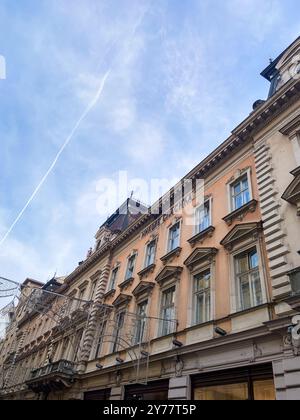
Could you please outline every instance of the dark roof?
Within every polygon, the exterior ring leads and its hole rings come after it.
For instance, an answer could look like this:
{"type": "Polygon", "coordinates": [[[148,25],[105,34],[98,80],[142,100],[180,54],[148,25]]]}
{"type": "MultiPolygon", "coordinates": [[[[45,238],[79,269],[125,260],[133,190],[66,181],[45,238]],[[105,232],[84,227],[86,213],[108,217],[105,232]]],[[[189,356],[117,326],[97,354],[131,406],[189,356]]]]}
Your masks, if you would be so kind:
{"type": "Polygon", "coordinates": [[[291,47],[295,44],[300,40],[300,35],[296,40],[291,43],[278,57],[274,60],[262,71],[261,75],[266,79],[271,82],[272,79],[276,73],[276,66],[281,59],[291,47]]]}
{"type": "Polygon", "coordinates": [[[115,233],[124,231],[135,221],[143,214],[149,209],[139,202],[129,197],[108,219],[101,227],[106,227],[110,230],[115,233]],[[141,211],[137,211],[140,207],[141,211]]]}

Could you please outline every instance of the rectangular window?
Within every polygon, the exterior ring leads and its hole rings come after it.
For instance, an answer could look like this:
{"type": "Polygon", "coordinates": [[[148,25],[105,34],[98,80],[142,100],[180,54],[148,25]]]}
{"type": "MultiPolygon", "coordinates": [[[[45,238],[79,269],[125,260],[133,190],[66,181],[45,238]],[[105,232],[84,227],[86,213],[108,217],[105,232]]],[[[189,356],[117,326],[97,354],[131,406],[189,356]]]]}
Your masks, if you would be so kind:
{"type": "Polygon", "coordinates": [[[125,317],[125,313],[124,311],[117,313],[116,322],[116,328],[114,332],[114,339],[112,351],[114,353],[118,351],[119,347],[119,343],[120,337],[122,333],[122,330],[124,326],[125,317]]]}
{"type": "Polygon", "coordinates": [[[97,280],[95,281],[93,281],[91,287],[90,300],[93,301],[95,297],[96,292],[97,280]]]}
{"type": "Polygon", "coordinates": [[[196,209],[196,234],[200,233],[204,231],[211,226],[210,204],[210,199],[201,206],[196,209]]]}
{"type": "Polygon", "coordinates": [[[114,290],[116,286],[118,271],[119,271],[119,267],[115,268],[112,272],[109,286],[109,291],[112,290],[114,290]]]}
{"type": "Polygon", "coordinates": [[[138,344],[143,343],[145,333],[146,321],[146,315],[147,311],[148,301],[143,301],[145,302],[140,303],[137,308],[137,314],[136,329],[135,340],[135,344],[138,344]]]}
{"type": "Polygon", "coordinates": [[[179,247],[180,243],[180,222],[177,223],[169,229],[169,237],[168,252],[170,252],[174,250],[179,247]]]}
{"type": "Polygon", "coordinates": [[[105,321],[101,324],[99,334],[97,341],[97,344],[95,358],[99,358],[100,357],[103,344],[105,336],[106,326],[106,321],[105,321]]]}
{"type": "Polygon", "coordinates": [[[262,288],[259,270],[259,261],[258,254],[256,248],[255,248],[250,251],[245,252],[235,257],[236,283],[238,298],[238,306],[240,310],[245,310],[259,305],[263,303],[263,297],[262,288]]]}
{"type": "Polygon", "coordinates": [[[82,307],[83,306],[83,302],[86,290],[85,287],[83,290],[82,288],[79,292],[78,298],[76,302],[76,309],[78,309],[82,307]]]}
{"type": "Polygon", "coordinates": [[[175,293],[176,289],[175,286],[167,290],[162,293],[161,312],[160,316],[161,320],[160,329],[160,336],[168,335],[175,331],[175,323],[176,325],[175,316],[175,293]]]}
{"type": "Polygon", "coordinates": [[[128,260],[127,268],[126,273],[125,280],[127,280],[133,278],[134,271],[136,258],[136,255],[132,255],[128,260]]]}
{"type": "Polygon", "coordinates": [[[205,272],[198,274],[194,276],[194,321],[195,325],[207,322],[211,320],[211,275],[210,270],[205,271],[205,272]]]}
{"type": "Polygon", "coordinates": [[[146,268],[152,265],[155,261],[156,246],[156,242],[155,240],[151,242],[147,245],[146,251],[145,268],[146,268]]]}
{"type": "Polygon", "coordinates": [[[231,185],[231,193],[232,207],[232,211],[236,210],[242,207],[246,204],[251,201],[250,189],[249,185],[248,176],[246,175],[231,185]]]}
{"type": "Polygon", "coordinates": [[[292,290],[293,293],[296,294],[300,294],[300,270],[299,268],[294,270],[290,273],[289,274],[292,290]]]}

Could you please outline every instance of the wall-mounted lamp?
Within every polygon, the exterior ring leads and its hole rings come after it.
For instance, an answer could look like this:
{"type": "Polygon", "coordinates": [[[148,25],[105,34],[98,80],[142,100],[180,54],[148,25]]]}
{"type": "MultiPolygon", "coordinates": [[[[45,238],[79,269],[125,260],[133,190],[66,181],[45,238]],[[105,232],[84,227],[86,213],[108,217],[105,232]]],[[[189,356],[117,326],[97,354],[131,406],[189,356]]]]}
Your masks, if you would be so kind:
{"type": "Polygon", "coordinates": [[[141,351],[141,355],[144,357],[148,357],[149,356],[149,352],[145,351],[141,351]]]}
{"type": "Polygon", "coordinates": [[[173,340],[173,345],[176,347],[183,347],[183,343],[176,339],[173,340]]]}
{"type": "Polygon", "coordinates": [[[116,358],[117,363],[121,364],[124,363],[124,360],[118,357],[119,358],[116,358]]]}
{"type": "Polygon", "coordinates": [[[97,369],[101,370],[102,368],[103,370],[103,365],[99,364],[98,362],[96,365],[97,369]]]}
{"type": "Polygon", "coordinates": [[[226,336],[227,336],[228,332],[223,329],[219,327],[216,327],[215,329],[215,333],[223,337],[226,336]]]}

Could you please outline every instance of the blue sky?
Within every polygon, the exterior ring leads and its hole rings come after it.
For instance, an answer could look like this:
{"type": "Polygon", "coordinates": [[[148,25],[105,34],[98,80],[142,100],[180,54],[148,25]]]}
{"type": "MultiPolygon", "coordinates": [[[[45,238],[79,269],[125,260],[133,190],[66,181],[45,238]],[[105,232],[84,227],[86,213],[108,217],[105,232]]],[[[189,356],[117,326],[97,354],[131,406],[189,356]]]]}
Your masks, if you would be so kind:
{"type": "Polygon", "coordinates": [[[259,76],[260,71],[300,34],[300,16],[298,0],[151,0],[0,0],[0,54],[6,58],[7,78],[0,81],[0,239],[5,234],[41,179],[82,113],[93,98],[105,73],[110,70],[102,95],[64,151],[50,176],[0,249],[0,275],[22,282],[27,276],[46,282],[53,274],[66,275],[84,258],[96,231],[105,218],[97,212],[96,180],[115,176],[119,170],[127,170],[130,177],[179,179],[228,136],[231,130],[250,113],[253,101],[267,96],[268,83],[259,76]]]}

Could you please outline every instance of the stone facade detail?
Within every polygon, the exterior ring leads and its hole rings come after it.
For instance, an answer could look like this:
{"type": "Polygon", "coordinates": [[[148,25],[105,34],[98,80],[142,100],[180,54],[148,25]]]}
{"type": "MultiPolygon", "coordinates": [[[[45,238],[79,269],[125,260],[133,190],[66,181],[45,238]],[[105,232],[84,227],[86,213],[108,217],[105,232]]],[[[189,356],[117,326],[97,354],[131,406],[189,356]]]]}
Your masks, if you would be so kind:
{"type": "Polygon", "coordinates": [[[290,252],[283,223],[284,217],[281,212],[281,207],[280,196],[276,189],[276,180],[273,173],[272,158],[269,145],[266,142],[255,144],[255,163],[257,176],[257,180],[260,198],[262,218],[267,252],[274,299],[276,300],[284,297],[291,292],[290,280],[287,274],[291,269],[288,258],[290,252]]]}

